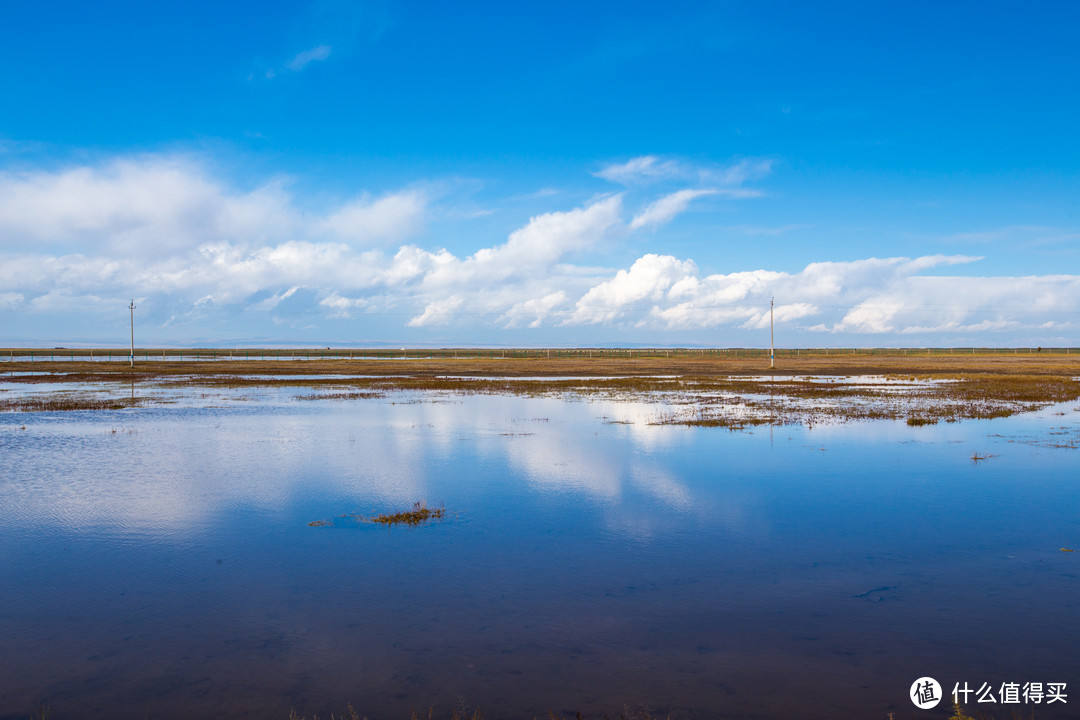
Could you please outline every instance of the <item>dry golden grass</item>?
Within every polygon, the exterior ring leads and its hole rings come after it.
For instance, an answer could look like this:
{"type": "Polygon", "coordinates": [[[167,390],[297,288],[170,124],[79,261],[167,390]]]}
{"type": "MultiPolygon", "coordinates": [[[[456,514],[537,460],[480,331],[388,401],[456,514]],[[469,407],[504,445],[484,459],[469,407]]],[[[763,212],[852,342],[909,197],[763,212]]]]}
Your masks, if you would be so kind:
{"type": "Polygon", "coordinates": [[[768,357],[722,356],[630,357],[592,357],[422,358],[274,360],[224,360],[197,362],[153,359],[136,362],[134,369],[121,362],[60,361],[31,363],[23,361],[0,365],[1,371],[63,373],[71,380],[91,380],[147,378],[177,375],[201,376],[367,374],[373,375],[454,376],[502,376],[509,377],[562,375],[583,376],[700,375],[930,375],[1080,375],[1080,354],[938,354],[926,355],[884,354],[877,350],[874,355],[816,355],[777,359],[777,367],[770,371],[768,357]]]}

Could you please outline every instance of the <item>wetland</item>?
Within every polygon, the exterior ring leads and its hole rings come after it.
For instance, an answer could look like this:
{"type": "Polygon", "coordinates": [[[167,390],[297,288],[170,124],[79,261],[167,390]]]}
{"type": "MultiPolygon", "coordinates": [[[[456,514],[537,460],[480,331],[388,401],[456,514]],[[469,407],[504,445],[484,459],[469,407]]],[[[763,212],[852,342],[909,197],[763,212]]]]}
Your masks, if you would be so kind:
{"type": "MultiPolygon", "coordinates": [[[[787,358],[772,372],[761,359],[337,360],[189,363],[10,363],[0,379],[0,578],[7,589],[1,602],[0,718],[24,718],[46,705],[52,718],[328,717],[350,706],[367,718],[474,716],[490,718],[566,717],[781,718],[930,717],[906,697],[915,678],[932,675],[950,692],[954,683],[1064,682],[1080,693],[1080,567],[1071,549],[1080,546],[1080,363],[1070,357],[897,357],[787,358]]],[[[1039,718],[1075,717],[1070,703],[1019,706],[1039,718]]]]}

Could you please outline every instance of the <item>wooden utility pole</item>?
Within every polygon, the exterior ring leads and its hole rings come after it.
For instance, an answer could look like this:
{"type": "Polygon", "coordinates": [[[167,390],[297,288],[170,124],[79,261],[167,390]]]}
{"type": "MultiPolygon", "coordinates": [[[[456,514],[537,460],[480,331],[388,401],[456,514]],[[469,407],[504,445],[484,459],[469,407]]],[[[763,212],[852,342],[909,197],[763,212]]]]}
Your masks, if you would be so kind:
{"type": "Polygon", "coordinates": [[[129,306],[131,321],[131,347],[129,359],[130,361],[130,366],[133,367],[134,365],[134,347],[133,324],[133,312],[136,306],[134,305],[133,298],[129,306]]]}
{"type": "Polygon", "coordinates": [[[773,315],[774,298],[771,298],[770,303],[770,368],[774,368],[775,366],[774,332],[774,313],[773,315]]]}

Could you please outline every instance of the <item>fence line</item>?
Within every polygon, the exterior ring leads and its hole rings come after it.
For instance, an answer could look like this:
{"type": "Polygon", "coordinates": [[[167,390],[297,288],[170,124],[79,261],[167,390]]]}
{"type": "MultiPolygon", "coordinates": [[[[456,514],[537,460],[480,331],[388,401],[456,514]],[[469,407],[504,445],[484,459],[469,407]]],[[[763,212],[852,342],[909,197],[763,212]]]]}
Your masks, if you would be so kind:
{"type": "MultiPolygon", "coordinates": [[[[135,349],[134,360],[141,363],[160,362],[268,361],[434,359],[534,359],[695,358],[729,358],[734,357],[769,358],[768,348],[512,348],[502,349],[480,348],[415,348],[399,350],[370,348],[334,349],[251,349],[193,348],[189,349],[135,349]]],[[[1067,355],[1080,354],[1080,348],[1067,347],[995,348],[779,348],[774,351],[777,358],[852,356],[950,356],[1067,355]]],[[[10,349],[0,350],[0,362],[129,362],[132,354],[126,349],[10,349]]]]}

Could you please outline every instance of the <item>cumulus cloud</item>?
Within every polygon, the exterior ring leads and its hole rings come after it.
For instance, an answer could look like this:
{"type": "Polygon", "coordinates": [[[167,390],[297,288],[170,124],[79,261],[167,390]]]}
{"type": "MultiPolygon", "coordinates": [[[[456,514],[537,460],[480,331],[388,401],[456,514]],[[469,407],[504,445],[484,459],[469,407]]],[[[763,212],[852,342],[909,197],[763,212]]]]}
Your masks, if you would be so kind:
{"type": "Polygon", "coordinates": [[[830,333],[897,334],[989,331],[1034,326],[1035,319],[1042,323],[1047,315],[1069,318],[1080,297],[1080,276],[1050,276],[1013,278],[921,275],[926,270],[976,262],[978,257],[937,255],[914,258],[871,258],[857,261],[811,263],[798,273],[761,270],[702,276],[693,261],[649,253],[587,291],[563,320],[565,324],[625,323],[631,326],[673,330],[727,326],[759,330],[769,326],[769,301],[777,297],[774,316],[777,323],[802,324],[804,329],[830,333]]]}
{"type": "Polygon", "coordinates": [[[667,291],[678,281],[696,275],[697,269],[692,261],[681,261],[673,257],[647,254],[636,261],[629,270],[621,270],[611,279],[592,288],[578,301],[573,315],[567,322],[575,324],[605,322],[610,321],[633,309],[643,301],[660,302],[667,291]]]}
{"type": "Polygon", "coordinates": [[[281,183],[270,183],[250,191],[236,191],[211,178],[191,162],[180,157],[149,157],[117,160],[98,167],[78,167],[52,172],[0,173],[0,239],[4,249],[72,246],[109,252],[155,254],[193,247],[209,239],[235,238],[264,241],[287,237],[293,230],[296,221],[281,183]]]}
{"type": "Polygon", "coordinates": [[[26,173],[0,173],[0,249],[11,251],[47,249],[129,257],[133,255],[158,257],[221,242],[244,246],[267,245],[300,237],[330,236],[348,242],[367,244],[406,238],[422,228],[429,200],[421,191],[409,190],[387,194],[373,200],[364,195],[331,210],[325,217],[306,213],[296,206],[283,181],[276,181],[242,192],[209,175],[204,168],[189,158],[149,156],[116,160],[102,165],[26,173]]]}
{"type": "MultiPolygon", "coordinates": [[[[1080,306],[1080,276],[980,277],[971,270],[980,258],[960,254],[813,262],[794,273],[761,268],[705,273],[693,259],[648,251],[617,268],[580,264],[645,228],[655,228],[685,211],[695,199],[740,187],[691,188],[653,194],[628,222],[623,215],[628,191],[536,215],[477,250],[453,252],[424,242],[431,218],[444,217],[429,185],[380,194],[361,194],[316,212],[304,207],[289,194],[287,181],[279,180],[240,190],[189,158],[146,156],[53,171],[0,174],[0,311],[22,316],[38,312],[96,313],[125,306],[131,296],[171,308],[162,319],[218,311],[265,313],[304,312],[325,318],[374,317],[394,327],[528,329],[595,326],[677,332],[723,327],[755,331],[767,327],[770,298],[776,297],[775,321],[810,332],[905,336],[914,333],[992,333],[1030,327],[1064,334],[1077,326],[1076,307],[1080,306]],[[949,267],[967,269],[946,275],[949,267]]],[[[656,158],[638,165],[636,172],[670,172],[656,158]]],[[[733,171],[735,183],[764,170],[747,166],[733,171]]]]}
{"type": "Polygon", "coordinates": [[[493,247],[481,249],[463,260],[449,258],[424,278],[425,287],[433,291],[477,280],[489,283],[543,273],[567,255],[590,248],[603,240],[617,236],[625,230],[620,218],[621,206],[621,195],[615,195],[569,211],[552,212],[532,217],[526,225],[510,234],[506,243],[493,247]]]}

